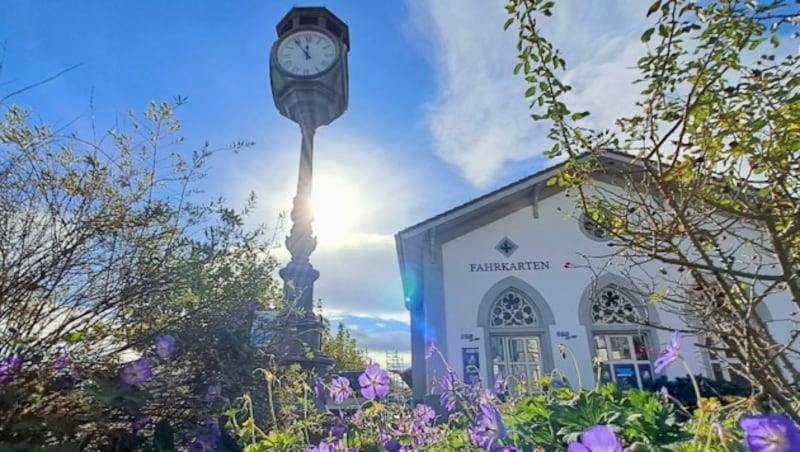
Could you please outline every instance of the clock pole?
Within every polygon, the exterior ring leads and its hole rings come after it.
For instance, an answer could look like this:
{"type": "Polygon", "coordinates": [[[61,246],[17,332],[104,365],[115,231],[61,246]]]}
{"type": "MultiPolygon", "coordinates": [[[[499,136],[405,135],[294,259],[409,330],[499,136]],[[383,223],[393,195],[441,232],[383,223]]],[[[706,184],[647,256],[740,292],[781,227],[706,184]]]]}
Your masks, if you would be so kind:
{"type": "Polygon", "coordinates": [[[313,233],[312,187],[314,134],[319,126],[330,124],[346,110],[348,101],[348,83],[347,54],[349,50],[349,31],[347,25],[323,7],[295,7],[277,24],[278,39],[272,47],[269,62],[272,96],[279,112],[299,125],[302,139],[296,192],[291,213],[292,227],[285,243],[292,260],[278,273],[284,282],[282,322],[295,341],[288,344],[288,355],[284,360],[324,374],[333,362],[321,353],[322,319],[314,314],[313,286],[320,274],[310,263],[310,256],[316,247],[317,240],[313,233]]]}

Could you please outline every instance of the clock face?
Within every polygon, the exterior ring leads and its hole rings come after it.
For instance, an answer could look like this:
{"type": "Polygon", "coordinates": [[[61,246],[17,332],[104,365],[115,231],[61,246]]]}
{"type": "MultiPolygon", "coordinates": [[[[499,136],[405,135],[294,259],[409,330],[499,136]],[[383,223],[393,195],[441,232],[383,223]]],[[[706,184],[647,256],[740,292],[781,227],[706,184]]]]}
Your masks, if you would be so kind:
{"type": "Polygon", "coordinates": [[[318,75],[329,69],[337,61],[337,46],[329,36],[321,32],[312,30],[304,30],[292,34],[285,37],[278,46],[276,56],[278,64],[284,71],[294,76],[303,77],[310,77],[318,75]]]}

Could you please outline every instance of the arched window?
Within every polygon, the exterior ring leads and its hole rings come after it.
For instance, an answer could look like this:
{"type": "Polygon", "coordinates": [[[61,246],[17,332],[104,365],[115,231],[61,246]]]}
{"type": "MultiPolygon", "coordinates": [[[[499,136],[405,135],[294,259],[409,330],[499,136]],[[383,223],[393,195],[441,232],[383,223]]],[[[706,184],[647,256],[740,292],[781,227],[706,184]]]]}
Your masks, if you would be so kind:
{"type": "Polygon", "coordinates": [[[552,369],[552,358],[550,354],[550,345],[546,326],[554,324],[554,318],[551,310],[541,295],[532,287],[516,277],[507,277],[493,286],[484,297],[478,312],[478,326],[483,327],[486,343],[489,382],[494,381],[501,373],[514,387],[516,383],[525,383],[525,389],[534,389],[534,383],[552,369]]]}
{"type": "Polygon", "coordinates": [[[637,304],[627,295],[614,285],[607,285],[592,296],[592,324],[602,324],[608,325],[613,324],[641,323],[643,317],[637,304]]]}
{"type": "Polygon", "coordinates": [[[535,311],[535,308],[531,302],[525,299],[516,291],[512,289],[507,289],[494,303],[491,310],[490,327],[533,326],[538,324],[538,318],[535,311]]]}
{"type": "Polygon", "coordinates": [[[612,275],[603,275],[595,281],[585,290],[579,314],[581,322],[587,329],[587,335],[590,339],[590,348],[601,366],[600,373],[601,382],[615,382],[621,390],[635,388],[648,388],[654,379],[654,372],[652,364],[658,354],[658,343],[654,332],[646,325],[655,313],[650,311],[641,301],[637,291],[622,278],[612,275]]]}

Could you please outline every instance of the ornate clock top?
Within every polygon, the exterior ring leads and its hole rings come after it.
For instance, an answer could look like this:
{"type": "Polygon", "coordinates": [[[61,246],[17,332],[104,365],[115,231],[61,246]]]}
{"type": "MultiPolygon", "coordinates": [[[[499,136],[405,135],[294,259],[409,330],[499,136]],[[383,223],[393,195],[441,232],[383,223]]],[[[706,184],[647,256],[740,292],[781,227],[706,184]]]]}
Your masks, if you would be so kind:
{"type": "Polygon", "coordinates": [[[348,77],[347,54],[350,48],[348,26],[324,7],[294,7],[276,26],[278,37],[270,53],[270,75],[272,92],[276,107],[281,114],[296,122],[305,130],[313,130],[320,126],[329,124],[346,110],[348,102],[348,77]]]}

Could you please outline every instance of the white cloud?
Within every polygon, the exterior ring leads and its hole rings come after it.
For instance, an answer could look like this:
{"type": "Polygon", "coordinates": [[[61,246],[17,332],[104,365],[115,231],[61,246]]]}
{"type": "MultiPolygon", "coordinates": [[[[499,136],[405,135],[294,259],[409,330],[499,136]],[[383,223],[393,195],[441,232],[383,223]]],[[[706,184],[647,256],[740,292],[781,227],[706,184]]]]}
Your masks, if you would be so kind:
{"type": "MultiPolygon", "coordinates": [[[[507,163],[539,156],[546,147],[546,125],[533,123],[529,118],[528,102],[523,97],[526,86],[521,77],[513,74],[516,58],[516,34],[515,30],[503,31],[503,24],[507,18],[503,1],[465,2],[458,0],[440,0],[435,2],[408,2],[412,26],[419,47],[428,57],[439,79],[439,96],[429,104],[426,122],[439,157],[458,168],[466,179],[476,186],[484,187],[491,183],[507,163]]],[[[591,110],[594,117],[588,125],[610,127],[615,117],[626,111],[626,105],[632,105],[637,89],[630,86],[636,74],[631,70],[642,47],[638,38],[644,26],[642,3],[630,0],[623,2],[559,2],[552,19],[542,21],[544,32],[565,55],[569,71],[565,77],[574,89],[570,98],[576,110],[591,110]]]]}
{"type": "Polygon", "coordinates": [[[374,314],[363,312],[355,312],[347,311],[333,307],[323,306],[323,315],[329,320],[333,322],[336,321],[345,320],[354,316],[369,319],[374,322],[376,321],[387,322],[398,322],[410,327],[410,316],[408,310],[384,312],[379,312],[373,315],[374,314]]]}

